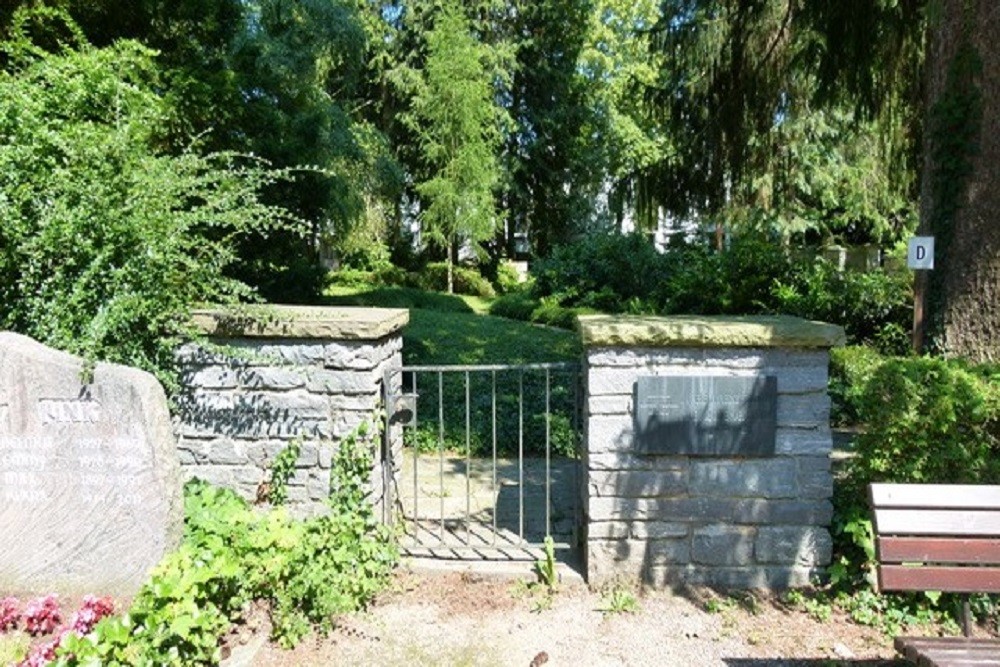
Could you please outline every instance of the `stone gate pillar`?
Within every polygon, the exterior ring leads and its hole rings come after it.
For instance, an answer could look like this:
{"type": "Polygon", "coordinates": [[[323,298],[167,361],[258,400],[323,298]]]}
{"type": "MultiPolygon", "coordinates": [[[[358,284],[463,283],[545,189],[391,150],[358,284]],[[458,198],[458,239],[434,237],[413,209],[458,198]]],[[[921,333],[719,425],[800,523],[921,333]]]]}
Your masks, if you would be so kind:
{"type": "Polygon", "coordinates": [[[827,388],[829,347],[844,344],[842,327],[787,317],[647,317],[599,315],[579,317],[585,352],[584,459],[585,553],[588,581],[595,586],[619,577],[656,586],[687,584],[742,588],[781,588],[806,585],[829,561],[832,482],[829,459],[832,446],[827,388]]]}

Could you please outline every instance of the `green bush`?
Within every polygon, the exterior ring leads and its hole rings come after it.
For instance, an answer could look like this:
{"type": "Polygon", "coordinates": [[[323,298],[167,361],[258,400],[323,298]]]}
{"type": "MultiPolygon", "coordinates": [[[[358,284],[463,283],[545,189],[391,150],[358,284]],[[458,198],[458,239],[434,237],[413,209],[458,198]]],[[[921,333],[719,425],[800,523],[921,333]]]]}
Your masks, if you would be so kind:
{"type": "Polygon", "coordinates": [[[526,283],[522,282],[520,274],[513,264],[507,261],[501,261],[497,267],[496,284],[499,293],[504,294],[508,294],[524,290],[526,287],[526,283]]]}
{"type": "Polygon", "coordinates": [[[0,326],[23,333],[49,345],[91,358],[120,362],[154,372],[169,389],[174,388],[173,352],[179,340],[192,334],[188,311],[197,302],[231,303],[253,297],[250,289],[226,274],[236,259],[235,244],[249,234],[294,225],[287,213],[263,203],[258,195],[280,177],[257,161],[232,155],[202,156],[192,149],[176,155],[164,153],[155,132],[168,118],[151,51],[134,42],[121,41],[107,48],[62,49],[58,54],[24,53],[0,43],[11,60],[0,78],[0,326]]]}
{"type": "MultiPolygon", "coordinates": [[[[779,313],[842,324],[852,343],[872,343],[885,353],[903,353],[907,349],[912,300],[909,274],[878,271],[865,272],[839,271],[825,260],[795,255],[776,241],[760,234],[748,233],[734,237],[729,247],[720,253],[704,245],[683,245],[659,254],[642,235],[595,235],[556,249],[550,258],[535,264],[535,281],[530,291],[547,312],[554,307],[570,308],[583,307],[611,313],[660,314],[728,314],[741,315],[779,313]]],[[[507,311],[523,313],[524,305],[507,311]]],[[[559,321],[546,315],[545,320],[559,321]]]]}
{"type": "MultiPolygon", "coordinates": [[[[493,286],[475,269],[455,264],[452,268],[455,293],[486,298],[492,298],[497,296],[493,286]]],[[[426,265],[416,277],[418,287],[427,290],[442,292],[447,292],[447,265],[443,262],[434,262],[426,265]]]]}
{"type": "Polygon", "coordinates": [[[499,297],[489,305],[489,314],[530,323],[533,311],[541,304],[537,299],[526,293],[520,292],[513,292],[499,297]]]}
{"type": "Polygon", "coordinates": [[[860,425],[864,398],[868,383],[872,376],[886,359],[875,350],[865,346],[849,346],[840,348],[833,348],[830,353],[829,392],[832,404],[831,421],[838,425],[860,425]]]}
{"type": "MultiPolygon", "coordinates": [[[[853,456],[834,488],[834,562],[830,569],[831,584],[846,591],[870,590],[873,584],[874,548],[870,511],[867,501],[867,485],[872,482],[921,483],[996,483],[1000,476],[1000,367],[987,365],[974,366],[962,361],[933,358],[883,358],[862,349],[850,349],[834,353],[833,366],[842,368],[844,401],[867,427],[856,439],[853,456]]],[[[894,614],[914,605],[913,597],[895,596],[894,614]]]]}
{"type": "Polygon", "coordinates": [[[350,267],[341,268],[329,274],[328,279],[329,284],[355,288],[362,288],[396,286],[404,286],[416,280],[403,269],[389,264],[371,269],[358,269],[350,267]]]}
{"type": "Polygon", "coordinates": [[[1000,478],[1000,367],[986,365],[974,366],[961,361],[935,358],[890,359],[876,369],[866,384],[859,415],[868,428],[857,440],[851,476],[861,485],[873,482],[977,483],[996,483],[1000,478]]]}
{"type": "Polygon", "coordinates": [[[535,280],[533,292],[538,297],[551,296],[562,306],[586,306],[613,312],[622,312],[630,299],[648,299],[650,288],[661,280],[662,258],[643,235],[595,234],[586,237],[577,242],[557,247],[549,257],[536,263],[532,271],[535,280]]]}
{"type": "Polygon", "coordinates": [[[386,529],[376,524],[365,490],[376,441],[362,429],[343,440],[333,463],[328,515],[297,521],[280,508],[263,514],[229,491],[215,488],[196,480],[185,486],[185,537],[180,548],[163,559],[123,616],[105,618],[88,637],[68,636],[59,650],[59,665],[121,665],[150,664],[189,665],[218,664],[221,658],[220,637],[237,621],[249,600],[267,600],[272,616],[272,639],[289,648],[313,628],[325,632],[331,628],[336,616],[366,604],[385,583],[397,556],[386,529]]]}
{"type": "Polygon", "coordinates": [[[912,319],[912,296],[910,278],[908,274],[879,271],[864,272],[840,271],[823,259],[801,262],[795,271],[783,280],[775,281],[772,287],[771,310],[806,318],[830,322],[843,325],[851,343],[872,343],[885,354],[905,354],[909,344],[908,330],[912,319]]]}

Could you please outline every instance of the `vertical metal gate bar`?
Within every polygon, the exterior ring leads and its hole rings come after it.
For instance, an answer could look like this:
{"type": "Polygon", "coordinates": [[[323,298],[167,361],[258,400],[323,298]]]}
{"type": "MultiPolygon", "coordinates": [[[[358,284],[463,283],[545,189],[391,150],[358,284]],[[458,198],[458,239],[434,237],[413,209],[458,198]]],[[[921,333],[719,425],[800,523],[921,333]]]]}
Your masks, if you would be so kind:
{"type": "Polygon", "coordinates": [[[519,482],[518,486],[519,504],[519,540],[522,545],[524,542],[524,454],[523,450],[524,446],[523,438],[524,430],[524,370],[522,369],[519,374],[519,395],[518,399],[519,407],[518,455],[519,482]]]}
{"type": "Polygon", "coordinates": [[[466,479],[466,545],[471,544],[471,452],[470,425],[470,378],[469,371],[465,371],[465,421],[466,479]]]}
{"type": "Polygon", "coordinates": [[[383,454],[382,458],[383,474],[382,520],[388,525],[392,525],[392,511],[391,486],[393,465],[391,447],[392,430],[391,425],[394,400],[391,388],[393,375],[393,369],[388,369],[383,375],[382,399],[385,410],[383,437],[383,454]]]}
{"type": "Polygon", "coordinates": [[[439,436],[438,440],[439,462],[439,487],[440,509],[439,542],[444,543],[445,514],[444,507],[444,428],[443,403],[443,372],[438,371],[438,404],[439,436]]]}
{"type": "MultiPolygon", "coordinates": [[[[492,370],[492,389],[491,402],[492,424],[492,484],[491,493],[494,500],[498,499],[497,486],[497,426],[496,403],[496,370],[492,370]]],[[[498,509],[495,504],[492,514],[492,545],[496,547],[497,539],[497,519],[498,509]]]]}
{"type": "MultiPolygon", "coordinates": [[[[414,494],[413,507],[414,539],[419,541],[419,534],[420,530],[418,506],[419,487],[418,480],[418,470],[419,450],[417,434],[417,400],[414,398],[413,405],[413,419],[410,427],[413,444],[413,472],[414,494]]],[[[411,372],[413,392],[415,398],[418,394],[417,377],[417,372],[411,372]]],[[[401,384],[403,379],[403,375],[401,375],[401,384]]]]}
{"type": "Polygon", "coordinates": [[[550,374],[550,370],[546,367],[545,372],[545,480],[545,519],[546,535],[551,535],[551,518],[550,514],[551,500],[551,436],[550,385],[551,379],[550,374]]]}

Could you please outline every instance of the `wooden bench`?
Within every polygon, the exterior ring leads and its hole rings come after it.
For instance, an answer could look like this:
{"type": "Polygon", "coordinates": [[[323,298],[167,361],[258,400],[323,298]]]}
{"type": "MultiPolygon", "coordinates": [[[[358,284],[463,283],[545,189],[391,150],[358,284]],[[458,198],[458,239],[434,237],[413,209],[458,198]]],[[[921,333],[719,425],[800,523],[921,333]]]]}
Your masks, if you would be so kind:
{"type": "MultiPolygon", "coordinates": [[[[968,485],[871,484],[870,491],[877,551],[879,588],[885,591],[936,591],[962,593],[1000,593],[1000,486],[968,485]]],[[[1000,665],[1000,638],[973,639],[967,596],[962,608],[963,637],[896,637],[895,648],[907,659],[920,667],[1000,665]]]]}

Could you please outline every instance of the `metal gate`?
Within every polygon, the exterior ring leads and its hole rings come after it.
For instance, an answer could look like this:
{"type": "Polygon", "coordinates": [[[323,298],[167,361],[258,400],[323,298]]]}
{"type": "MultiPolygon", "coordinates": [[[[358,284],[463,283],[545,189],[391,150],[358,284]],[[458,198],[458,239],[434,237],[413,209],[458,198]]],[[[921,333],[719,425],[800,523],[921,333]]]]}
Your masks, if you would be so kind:
{"type": "Polygon", "coordinates": [[[402,550],[410,555],[450,558],[514,559],[535,557],[549,535],[558,549],[573,549],[578,542],[581,501],[579,462],[580,386],[579,368],[576,364],[549,363],[520,365],[440,366],[409,366],[388,370],[384,379],[386,415],[385,441],[387,506],[395,509],[387,519],[400,526],[402,550]]]}

